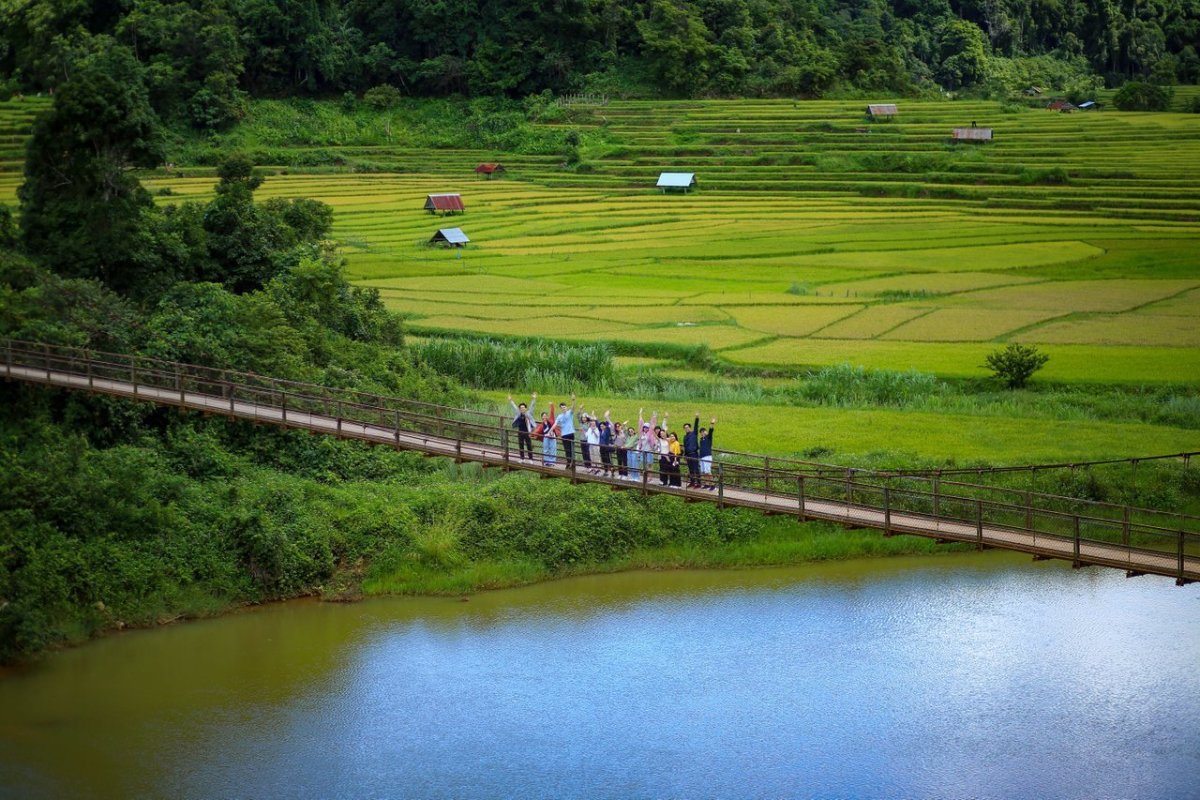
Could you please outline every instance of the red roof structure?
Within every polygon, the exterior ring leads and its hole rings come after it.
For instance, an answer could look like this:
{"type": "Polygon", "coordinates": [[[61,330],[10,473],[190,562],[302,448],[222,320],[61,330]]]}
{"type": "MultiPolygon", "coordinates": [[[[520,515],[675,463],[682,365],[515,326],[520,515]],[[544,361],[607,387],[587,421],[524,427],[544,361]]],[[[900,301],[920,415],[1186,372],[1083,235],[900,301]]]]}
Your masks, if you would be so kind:
{"type": "Polygon", "coordinates": [[[442,212],[443,214],[450,213],[461,213],[465,212],[465,206],[461,197],[458,193],[429,194],[423,208],[431,213],[442,212]]]}
{"type": "Polygon", "coordinates": [[[496,173],[500,173],[506,171],[502,164],[496,163],[481,163],[475,168],[475,172],[479,174],[486,174],[490,175],[496,173]]]}

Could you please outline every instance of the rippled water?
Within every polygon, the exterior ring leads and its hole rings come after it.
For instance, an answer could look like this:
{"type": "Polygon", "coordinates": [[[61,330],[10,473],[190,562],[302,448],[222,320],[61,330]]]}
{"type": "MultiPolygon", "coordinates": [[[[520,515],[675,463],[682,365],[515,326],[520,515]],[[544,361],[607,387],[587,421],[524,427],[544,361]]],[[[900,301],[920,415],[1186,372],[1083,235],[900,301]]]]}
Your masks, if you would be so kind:
{"type": "Polygon", "coordinates": [[[0,794],[15,796],[309,797],[1200,797],[1200,586],[1177,588],[1163,578],[1126,579],[1117,571],[1081,570],[992,553],[750,571],[635,573],[577,579],[459,599],[383,599],[352,605],[290,603],[213,620],[112,637],[0,677],[0,794]]]}

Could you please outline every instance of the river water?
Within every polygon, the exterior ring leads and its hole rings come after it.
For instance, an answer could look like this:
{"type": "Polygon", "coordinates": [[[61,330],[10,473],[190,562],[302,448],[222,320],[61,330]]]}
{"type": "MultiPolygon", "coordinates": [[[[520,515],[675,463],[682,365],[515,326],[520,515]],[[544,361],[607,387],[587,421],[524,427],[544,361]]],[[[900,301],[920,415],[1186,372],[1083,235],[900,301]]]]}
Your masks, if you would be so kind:
{"type": "Polygon", "coordinates": [[[162,629],[113,636],[0,676],[0,795],[18,797],[663,797],[1200,798],[1200,586],[1177,588],[1170,581],[987,553],[839,563],[767,570],[628,573],[575,579],[454,599],[388,598],[349,605],[295,602],[162,629]]]}

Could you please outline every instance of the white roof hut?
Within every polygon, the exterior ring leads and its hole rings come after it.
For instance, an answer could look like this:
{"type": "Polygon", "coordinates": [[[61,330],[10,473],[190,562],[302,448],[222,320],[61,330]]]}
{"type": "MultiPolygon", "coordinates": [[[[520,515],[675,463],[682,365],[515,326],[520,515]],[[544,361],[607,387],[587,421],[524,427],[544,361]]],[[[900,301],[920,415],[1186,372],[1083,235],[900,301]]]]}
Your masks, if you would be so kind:
{"type": "Polygon", "coordinates": [[[668,189],[681,189],[686,193],[690,188],[694,188],[696,184],[695,173],[673,173],[665,172],[660,174],[656,187],[659,188],[665,193],[668,189]]]}
{"type": "Polygon", "coordinates": [[[454,247],[462,247],[470,241],[461,228],[447,228],[445,229],[440,229],[430,238],[430,244],[441,244],[454,247]]]}

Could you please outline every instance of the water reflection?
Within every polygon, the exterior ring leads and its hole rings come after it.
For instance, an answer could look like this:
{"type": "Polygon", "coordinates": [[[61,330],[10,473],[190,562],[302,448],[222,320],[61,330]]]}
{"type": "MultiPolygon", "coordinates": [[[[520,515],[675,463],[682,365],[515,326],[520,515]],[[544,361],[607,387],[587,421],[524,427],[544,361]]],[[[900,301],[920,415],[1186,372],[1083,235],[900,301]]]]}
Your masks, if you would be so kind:
{"type": "Polygon", "coordinates": [[[819,565],[778,571],[633,573],[576,579],[461,599],[387,599],[350,606],[298,603],[101,641],[0,681],[0,791],[23,796],[391,796],[450,797],[475,796],[1188,796],[1200,757],[1200,591],[1154,579],[1126,580],[1118,572],[1082,571],[995,554],[819,565]]]}

